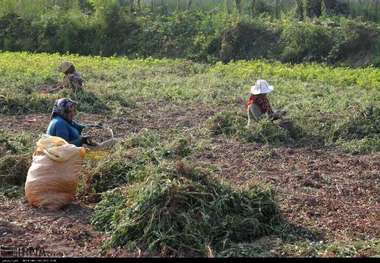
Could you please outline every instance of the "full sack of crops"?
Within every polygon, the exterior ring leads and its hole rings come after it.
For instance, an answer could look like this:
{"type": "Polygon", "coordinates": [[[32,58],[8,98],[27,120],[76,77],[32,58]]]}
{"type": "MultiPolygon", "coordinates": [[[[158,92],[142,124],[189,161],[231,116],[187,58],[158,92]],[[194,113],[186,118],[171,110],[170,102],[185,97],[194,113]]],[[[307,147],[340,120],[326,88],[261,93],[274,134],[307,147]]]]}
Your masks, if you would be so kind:
{"type": "Polygon", "coordinates": [[[58,137],[44,135],[37,143],[37,148],[33,155],[33,160],[30,168],[29,168],[25,185],[25,194],[28,201],[32,206],[43,207],[52,210],[58,209],[63,206],[70,203],[75,195],[82,163],[85,153],[85,149],[68,143],[64,140],[58,137]]]}

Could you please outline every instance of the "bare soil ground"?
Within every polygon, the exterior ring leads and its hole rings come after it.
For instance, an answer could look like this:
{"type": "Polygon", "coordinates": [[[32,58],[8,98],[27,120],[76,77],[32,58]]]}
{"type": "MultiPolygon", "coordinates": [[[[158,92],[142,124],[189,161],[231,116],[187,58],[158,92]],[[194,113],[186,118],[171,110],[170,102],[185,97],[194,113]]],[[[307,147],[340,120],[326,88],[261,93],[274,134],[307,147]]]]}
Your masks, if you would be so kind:
{"type": "Polygon", "coordinates": [[[312,229],[318,229],[323,239],[331,240],[349,238],[358,238],[363,239],[380,237],[380,228],[378,223],[380,219],[379,193],[380,185],[380,154],[353,156],[335,152],[329,152],[304,148],[290,148],[284,147],[273,149],[268,149],[264,146],[233,141],[219,140],[212,152],[204,152],[203,159],[209,159],[220,168],[218,175],[234,184],[242,185],[256,181],[263,181],[271,184],[276,189],[279,204],[283,214],[288,221],[298,225],[312,229]]]}
{"type": "MultiPolygon", "coordinates": [[[[217,166],[217,176],[237,185],[251,184],[259,181],[271,184],[277,192],[278,203],[284,216],[288,222],[310,230],[322,239],[330,241],[338,239],[361,239],[378,238],[380,234],[380,198],[379,194],[380,184],[380,154],[354,156],[324,149],[279,147],[275,148],[253,143],[245,143],[220,136],[213,139],[212,148],[192,157],[196,160],[217,166]]],[[[39,246],[50,252],[64,256],[134,256],[121,249],[103,252],[100,247],[106,236],[95,231],[89,223],[89,218],[94,204],[79,200],[57,212],[50,212],[30,207],[22,198],[14,200],[0,200],[0,246],[39,246]]],[[[180,106],[151,104],[141,108],[129,109],[126,115],[118,118],[109,118],[105,116],[84,114],[79,117],[79,121],[92,123],[100,121],[114,128],[115,136],[124,137],[143,128],[158,129],[170,129],[175,128],[190,129],[198,127],[218,110],[206,105],[180,106]]],[[[0,128],[17,131],[26,130],[37,134],[44,132],[49,121],[49,114],[34,114],[25,116],[1,116],[0,121],[0,128]]]]}

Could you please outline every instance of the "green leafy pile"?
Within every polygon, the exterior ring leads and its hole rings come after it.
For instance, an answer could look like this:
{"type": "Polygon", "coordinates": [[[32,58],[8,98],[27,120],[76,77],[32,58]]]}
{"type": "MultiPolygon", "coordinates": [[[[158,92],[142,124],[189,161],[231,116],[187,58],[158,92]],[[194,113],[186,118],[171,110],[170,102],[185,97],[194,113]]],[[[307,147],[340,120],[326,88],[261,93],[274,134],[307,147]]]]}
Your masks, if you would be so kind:
{"type": "Polygon", "coordinates": [[[6,155],[0,159],[0,178],[2,186],[7,185],[21,185],[25,182],[29,168],[31,163],[31,159],[29,155],[6,155]]]}
{"type": "Polygon", "coordinates": [[[99,230],[108,231],[112,234],[108,245],[115,247],[124,246],[130,249],[138,248],[162,255],[184,256],[189,255],[207,255],[207,247],[211,247],[216,250],[225,248],[231,242],[248,242],[266,234],[271,233],[273,226],[279,222],[279,211],[273,200],[273,193],[269,190],[264,190],[258,187],[245,191],[239,191],[210,178],[197,169],[193,169],[178,161],[177,167],[157,167],[155,172],[142,181],[124,187],[125,194],[123,200],[120,190],[113,193],[107,193],[105,198],[98,204],[92,222],[99,230]]]}
{"type": "Polygon", "coordinates": [[[333,136],[334,140],[338,142],[337,143],[342,145],[344,150],[351,153],[366,153],[380,151],[380,108],[372,106],[368,106],[363,110],[353,115],[348,118],[334,131],[333,136]]]}
{"type": "MultiPolygon", "coordinates": [[[[124,152],[124,160],[120,154],[118,162],[113,154],[113,162],[129,163],[125,166],[118,166],[117,173],[126,179],[125,183],[120,183],[118,187],[102,194],[102,199],[97,205],[91,220],[92,224],[99,230],[108,232],[112,238],[104,245],[111,247],[125,247],[131,250],[141,249],[155,255],[170,256],[206,256],[209,248],[217,251],[226,249],[233,243],[250,242],[261,236],[271,233],[274,227],[280,220],[279,210],[275,203],[272,189],[260,186],[254,186],[248,189],[235,189],[215,178],[200,166],[180,160],[175,161],[167,156],[167,149],[181,145],[188,149],[188,144],[181,140],[167,146],[150,131],[144,131],[123,142],[118,154],[124,152]]],[[[112,177],[113,171],[104,178],[112,177]]]]}
{"type": "Polygon", "coordinates": [[[249,127],[246,126],[248,119],[237,112],[229,111],[223,111],[216,114],[208,120],[206,126],[213,135],[218,135],[223,134],[229,136],[235,136],[249,142],[253,142],[273,144],[273,145],[293,143],[304,136],[302,128],[289,121],[286,126],[284,126],[285,122],[277,121],[273,121],[267,118],[263,118],[258,122],[253,121],[249,127]]]}
{"type": "Polygon", "coordinates": [[[337,130],[335,133],[335,137],[338,137],[347,140],[359,139],[368,138],[380,138],[380,108],[372,106],[369,106],[355,115],[350,116],[337,130]]]}

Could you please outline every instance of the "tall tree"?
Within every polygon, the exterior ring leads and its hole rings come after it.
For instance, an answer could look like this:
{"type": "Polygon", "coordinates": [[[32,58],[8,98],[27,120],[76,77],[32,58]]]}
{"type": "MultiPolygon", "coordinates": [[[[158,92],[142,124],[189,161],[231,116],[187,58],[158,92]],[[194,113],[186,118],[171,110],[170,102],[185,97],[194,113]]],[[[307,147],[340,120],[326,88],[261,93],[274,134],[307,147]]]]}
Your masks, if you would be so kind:
{"type": "Polygon", "coordinates": [[[239,15],[241,15],[242,11],[242,5],[241,0],[235,0],[236,8],[238,11],[239,15]]]}
{"type": "Polygon", "coordinates": [[[375,4],[374,2],[375,6],[375,20],[378,21],[379,19],[379,12],[380,0],[374,0],[375,4]]]}
{"type": "Polygon", "coordinates": [[[137,7],[139,11],[140,13],[142,9],[141,0],[137,0],[137,7]]]}
{"type": "Polygon", "coordinates": [[[188,0],[187,9],[187,10],[191,10],[192,5],[193,1],[192,0],[188,0]]]}
{"type": "Polygon", "coordinates": [[[280,11],[280,8],[279,3],[280,5],[279,1],[280,2],[279,0],[275,0],[275,17],[278,18],[279,18],[280,14],[279,15],[280,11]]]}
{"type": "Polygon", "coordinates": [[[252,17],[256,15],[256,0],[251,0],[250,5],[250,10],[252,17]]]}
{"type": "Polygon", "coordinates": [[[304,20],[304,4],[303,0],[295,0],[297,1],[296,4],[296,17],[300,20],[304,20]]]}
{"type": "Polygon", "coordinates": [[[304,0],[304,7],[306,12],[306,16],[310,18],[317,17],[321,16],[322,10],[322,0],[304,0]]]}
{"type": "Polygon", "coordinates": [[[129,0],[129,12],[132,13],[135,11],[135,1],[133,0],[129,0]]]}
{"type": "Polygon", "coordinates": [[[337,0],[323,0],[323,4],[326,14],[331,15],[335,14],[337,11],[337,0]]]}
{"type": "Polygon", "coordinates": [[[226,0],[224,1],[226,13],[228,14],[232,13],[231,12],[229,4],[229,0],[226,0]]]}
{"type": "Polygon", "coordinates": [[[151,0],[151,11],[153,14],[155,9],[154,6],[154,0],[151,0]]]}

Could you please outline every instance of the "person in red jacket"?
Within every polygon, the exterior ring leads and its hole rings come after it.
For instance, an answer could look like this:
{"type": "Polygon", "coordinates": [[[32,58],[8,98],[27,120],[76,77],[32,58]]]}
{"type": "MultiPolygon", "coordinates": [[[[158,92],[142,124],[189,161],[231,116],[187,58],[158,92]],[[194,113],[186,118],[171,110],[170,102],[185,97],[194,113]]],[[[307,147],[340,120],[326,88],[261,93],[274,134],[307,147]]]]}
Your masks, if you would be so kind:
{"type": "Polygon", "coordinates": [[[266,80],[257,80],[255,85],[251,87],[251,94],[246,104],[247,113],[248,117],[248,126],[250,123],[251,119],[258,120],[265,115],[274,120],[282,117],[286,112],[282,111],[273,111],[272,107],[266,94],[267,94],[273,91],[273,86],[270,86],[266,80]]]}

